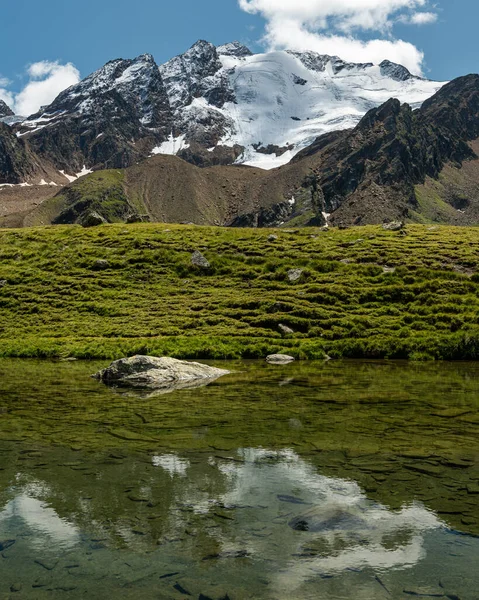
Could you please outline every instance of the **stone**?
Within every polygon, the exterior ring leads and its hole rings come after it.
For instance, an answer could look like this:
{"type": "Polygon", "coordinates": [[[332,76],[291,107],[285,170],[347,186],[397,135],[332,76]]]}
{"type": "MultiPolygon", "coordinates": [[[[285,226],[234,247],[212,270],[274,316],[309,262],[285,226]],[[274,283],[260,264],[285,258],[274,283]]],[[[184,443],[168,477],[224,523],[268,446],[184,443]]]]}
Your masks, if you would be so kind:
{"type": "Polygon", "coordinates": [[[301,269],[292,269],[288,271],[288,278],[289,282],[293,283],[297,281],[301,278],[303,274],[303,270],[301,269]]]}
{"type": "Polygon", "coordinates": [[[405,226],[404,222],[400,221],[391,221],[393,222],[385,223],[382,226],[383,230],[388,231],[398,231],[403,230],[405,226]]]}
{"type": "Polygon", "coordinates": [[[207,269],[210,268],[210,264],[208,260],[204,257],[202,253],[197,250],[195,251],[194,251],[191,257],[191,261],[192,265],[199,267],[203,269],[207,269]]]}
{"type": "Polygon", "coordinates": [[[108,223],[107,222],[106,219],[96,211],[90,211],[83,217],[80,224],[85,228],[93,227],[108,223]]]}
{"type": "Polygon", "coordinates": [[[294,334],[294,331],[290,328],[287,326],[283,324],[279,324],[278,328],[283,335],[290,335],[294,334]]]}
{"type": "Polygon", "coordinates": [[[7,284],[7,280],[0,280],[0,288],[5,287],[7,284]]]}
{"type": "Polygon", "coordinates": [[[274,355],[269,355],[266,359],[267,362],[273,364],[286,364],[295,361],[295,358],[291,356],[287,355],[279,354],[272,354],[274,355]]]}
{"type": "Polygon", "coordinates": [[[110,265],[108,261],[103,259],[96,260],[93,266],[93,269],[98,271],[103,270],[109,269],[110,265]]]}
{"type": "Polygon", "coordinates": [[[269,242],[273,242],[278,240],[278,236],[273,234],[271,235],[269,235],[267,239],[268,239],[269,242]]]}
{"type": "Polygon", "coordinates": [[[143,215],[137,214],[135,213],[128,216],[125,221],[126,224],[145,223],[147,223],[151,221],[149,215],[143,215]]]}
{"type": "Polygon", "coordinates": [[[175,389],[188,386],[188,384],[207,381],[212,381],[222,376],[229,374],[229,371],[194,362],[183,361],[167,357],[136,356],[115,361],[108,367],[92,376],[108,384],[123,387],[134,387],[152,389],[175,389]]]}

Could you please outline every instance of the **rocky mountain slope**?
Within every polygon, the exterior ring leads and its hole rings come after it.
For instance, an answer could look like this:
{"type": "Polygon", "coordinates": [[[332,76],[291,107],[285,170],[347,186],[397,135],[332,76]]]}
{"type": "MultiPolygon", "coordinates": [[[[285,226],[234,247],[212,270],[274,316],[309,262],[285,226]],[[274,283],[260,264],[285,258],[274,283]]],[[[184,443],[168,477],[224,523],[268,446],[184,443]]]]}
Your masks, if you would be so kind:
{"type": "Polygon", "coordinates": [[[479,222],[479,159],[476,151],[479,147],[479,75],[469,75],[447,84],[418,110],[393,99],[367,113],[355,128],[323,135],[285,166],[269,171],[256,168],[228,166],[201,169],[175,157],[158,156],[122,171],[97,172],[76,182],[32,212],[24,224],[68,223],[80,222],[90,210],[98,211],[108,222],[135,219],[142,215],[146,220],[242,226],[265,226],[325,224],[327,218],[331,224],[362,224],[394,219],[462,224],[479,222]]]}
{"type": "Polygon", "coordinates": [[[239,163],[270,169],[284,164],[323,133],[354,126],[368,110],[393,97],[417,107],[443,85],[413,76],[404,67],[385,61],[379,65],[347,63],[338,58],[309,52],[274,52],[254,55],[244,46],[236,42],[217,47],[205,41],[199,41],[183,54],[158,67],[151,55],[142,55],[133,60],[113,60],[78,84],[64,91],[48,106],[18,123],[11,123],[15,132],[39,158],[54,166],[57,171],[72,175],[84,169],[128,167],[154,153],[175,154],[199,166],[239,163]]]}
{"type": "Polygon", "coordinates": [[[108,221],[145,220],[255,226],[291,224],[357,223],[374,223],[393,218],[454,223],[479,223],[479,163],[476,152],[479,146],[478,76],[463,77],[445,85],[415,77],[403,67],[384,60],[380,65],[346,63],[338,58],[311,53],[279,52],[255,55],[238,42],[217,47],[201,40],[185,53],[158,67],[150,54],[131,60],[115,60],[58,96],[52,104],[20,122],[9,115],[10,125],[0,122],[0,224],[9,225],[80,222],[88,212],[95,211],[108,221]]]}
{"type": "Polygon", "coordinates": [[[4,101],[0,99],[0,118],[5,117],[9,117],[14,115],[14,113],[4,101]]]}

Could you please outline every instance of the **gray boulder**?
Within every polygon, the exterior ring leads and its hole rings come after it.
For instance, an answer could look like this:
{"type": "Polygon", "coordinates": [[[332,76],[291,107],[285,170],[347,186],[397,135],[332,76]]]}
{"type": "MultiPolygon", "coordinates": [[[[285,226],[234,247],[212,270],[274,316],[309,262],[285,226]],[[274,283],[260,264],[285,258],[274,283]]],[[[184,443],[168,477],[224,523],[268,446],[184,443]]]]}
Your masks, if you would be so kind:
{"type": "Polygon", "coordinates": [[[190,387],[192,383],[201,382],[209,382],[229,373],[229,371],[194,362],[183,361],[167,357],[162,358],[138,355],[129,358],[125,358],[115,361],[107,368],[92,376],[108,384],[123,387],[134,387],[146,389],[175,389],[183,387],[190,387]]]}
{"type": "Polygon", "coordinates": [[[193,265],[204,269],[206,269],[210,268],[210,264],[208,260],[197,250],[192,254],[191,259],[192,266],[193,265]]]}
{"type": "Polygon", "coordinates": [[[131,214],[126,218],[125,222],[126,224],[145,223],[151,222],[149,215],[140,214],[134,213],[135,214],[131,214]]]}
{"type": "Polygon", "coordinates": [[[266,359],[267,362],[271,364],[286,364],[295,361],[295,358],[291,356],[287,355],[279,354],[272,354],[274,355],[269,355],[266,359]]]}
{"type": "Polygon", "coordinates": [[[403,230],[405,226],[404,222],[400,221],[395,221],[388,223],[384,223],[382,226],[383,229],[387,231],[398,231],[403,230]]]}
{"type": "Polygon", "coordinates": [[[106,260],[102,259],[98,259],[93,265],[93,269],[98,271],[110,269],[110,263],[106,260]]]}
{"type": "Polygon", "coordinates": [[[98,226],[107,223],[106,219],[96,211],[90,211],[83,217],[80,223],[82,226],[86,228],[98,226]]]}
{"type": "Polygon", "coordinates": [[[279,324],[278,328],[283,335],[290,335],[294,334],[294,331],[289,327],[283,324],[279,324]]]}
{"type": "Polygon", "coordinates": [[[299,281],[301,278],[303,274],[303,270],[301,269],[292,269],[288,271],[288,278],[289,282],[293,283],[299,281]]]}

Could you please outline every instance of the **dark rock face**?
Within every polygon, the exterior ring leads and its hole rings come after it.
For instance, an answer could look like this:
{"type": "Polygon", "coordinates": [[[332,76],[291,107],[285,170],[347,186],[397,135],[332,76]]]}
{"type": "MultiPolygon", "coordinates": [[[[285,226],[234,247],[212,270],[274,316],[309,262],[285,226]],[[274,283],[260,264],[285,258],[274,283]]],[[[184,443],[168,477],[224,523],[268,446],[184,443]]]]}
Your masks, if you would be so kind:
{"type": "Polygon", "coordinates": [[[237,41],[235,41],[230,43],[217,47],[217,53],[220,55],[232,56],[237,57],[245,57],[254,55],[246,46],[237,41]]]}
{"type": "Polygon", "coordinates": [[[0,99],[0,118],[3,117],[14,116],[14,113],[4,101],[0,99]]]}
{"type": "Polygon", "coordinates": [[[78,84],[62,92],[51,105],[30,117],[19,126],[20,133],[37,153],[51,162],[58,168],[70,173],[77,172],[86,164],[90,167],[115,168],[125,167],[140,159],[147,157],[152,146],[165,140],[171,131],[172,115],[166,90],[157,66],[151,55],[143,55],[134,60],[114,60],[78,84]]]}
{"type": "Polygon", "coordinates": [[[380,65],[381,73],[384,76],[386,76],[398,81],[407,81],[407,80],[417,78],[411,74],[407,68],[403,66],[385,59],[380,65]]]}
{"type": "Polygon", "coordinates": [[[193,45],[187,52],[179,56],[175,57],[160,67],[160,71],[167,90],[171,106],[174,109],[191,104],[192,100],[199,95],[200,89],[205,78],[214,76],[222,67],[216,48],[212,43],[201,40],[193,45]]]}
{"type": "MultiPolygon", "coordinates": [[[[448,161],[458,164],[476,157],[468,142],[479,138],[479,75],[471,75],[456,80],[445,86],[418,111],[414,111],[407,105],[393,99],[367,113],[355,129],[343,132],[334,132],[318,138],[315,143],[294,158],[294,163],[308,157],[317,158],[317,164],[308,180],[308,186],[314,185],[322,193],[325,211],[332,214],[347,203],[357,203],[364,210],[367,202],[376,199],[377,203],[386,207],[384,212],[377,215],[378,223],[385,219],[401,219],[408,216],[409,208],[416,208],[415,186],[424,182],[426,177],[436,178],[448,161]]],[[[333,220],[340,218],[340,210],[333,220]]],[[[372,222],[367,217],[363,222],[372,222]]]]}
{"type": "Polygon", "coordinates": [[[290,219],[293,213],[293,208],[289,202],[283,202],[267,207],[260,207],[257,211],[239,216],[233,220],[230,226],[235,227],[259,228],[276,227],[281,225],[290,219]]]}
{"type": "Polygon", "coordinates": [[[22,182],[35,172],[35,165],[23,141],[19,140],[11,128],[5,124],[0,122],[0,184],[17,184],[22,182]]]}
{"type": "Polygon", "coordinates": [[[219,52],[225,54],[246,56],[249,50],[236,43],[217,48],[211,43],[201,40],[196,43],[185,53],[172,59],[160,67],[160,72],[166,87],[170,103],[174,116],[174,136],[185,135],[188,141],[201,145],[205,148],[215,146],[224,134],[229,123],[228,119],[214,108],[222,108],[226,102],[235,102],[235,97],[229,81],[229,72],[222,69],[222,64],[219,58],[219,52]],[[193,104],[196,98],[204,98],[210,106],[193,104]]]}
{"type": "Polygon", "coordinates": [[[188,147],[180,151],[177,156],[190,163],[199,167],[222,166],[233,164],[243,152],[244,148],[238,145],[232,147],[218,145],[210,152],[205,146],[193,141],[188,147]]]}

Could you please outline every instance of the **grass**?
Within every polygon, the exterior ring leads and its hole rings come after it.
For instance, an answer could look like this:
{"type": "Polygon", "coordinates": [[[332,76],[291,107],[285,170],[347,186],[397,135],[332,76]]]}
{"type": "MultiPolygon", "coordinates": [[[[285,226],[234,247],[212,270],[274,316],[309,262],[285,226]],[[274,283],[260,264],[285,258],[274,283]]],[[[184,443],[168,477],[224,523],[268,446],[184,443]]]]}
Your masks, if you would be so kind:
{"type": "Polygon", "coordinates": [[[272,231],[154,224],[120,225],[84,229],[76,225],[0,231],[0,327],[0,357],[86,358],[111,359],[136,353],[164,354],[181,358],[261,358],[272,352],[288,352],[299,358],[344,357],[352,358],[479,359],[479,231],[474,228],[408,226],[406,236],[374,226],[323,232],[317,229],[276,230],[277,240],[267,240],[272,231]],[[191,265],[191,253],[198,248],[212,264],[207,271],[191,265]],[[303,274],[299,282],[289,283],[288,270],[301,267],[303,274]],[[279,329],[280,323],[291,328],[295,333],[284,336],[279,329]],[[106,270],[98,267],[97,260],[109,261],[106,270]]]}
{"type": "MultiPolygon", "coordinates": [[[[56,218],[59,223],[74,222],[83,214],[89,211],[97,211],[110,222],[123,222],[132,210],[123,188],[124,172],[120,170],[106,170],[93,173],[77,181],[74,187],[66,187],[58,195],[46,202],[37,209],[32,216],[27,217],[26,225],[35,226],[47,223],[56,218]]],[[[133,207],[141,213],[145,208],[141,205],[133,207]]]]}

